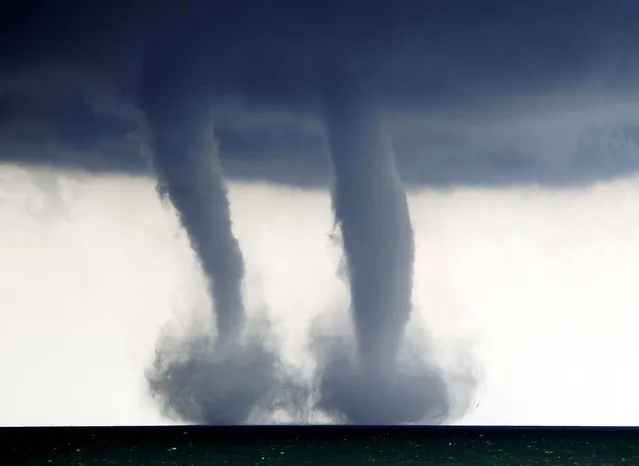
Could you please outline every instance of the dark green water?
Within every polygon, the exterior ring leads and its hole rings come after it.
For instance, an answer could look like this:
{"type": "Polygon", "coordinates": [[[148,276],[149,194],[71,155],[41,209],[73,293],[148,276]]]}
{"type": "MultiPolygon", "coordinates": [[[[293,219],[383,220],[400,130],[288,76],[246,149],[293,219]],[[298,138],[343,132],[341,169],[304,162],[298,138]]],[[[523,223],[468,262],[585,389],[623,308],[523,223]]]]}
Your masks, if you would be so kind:
{"type": "Polygon", "coordinates": [[[445,465],[639,465],[639,429],[627,429],[420,428],[274,427],[230,428],[173,427],[169,428],[94,428],[8,429],[0,430],[0,464],[15,465],[262,465],[445,465]]]}

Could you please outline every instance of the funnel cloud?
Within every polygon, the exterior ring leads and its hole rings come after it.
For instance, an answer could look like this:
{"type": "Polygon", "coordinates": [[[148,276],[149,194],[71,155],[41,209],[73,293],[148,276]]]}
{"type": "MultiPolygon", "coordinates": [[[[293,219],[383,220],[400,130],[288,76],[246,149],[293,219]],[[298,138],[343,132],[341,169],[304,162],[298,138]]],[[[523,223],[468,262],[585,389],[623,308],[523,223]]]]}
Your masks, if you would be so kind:
{"type": "Polygon", "coordinates": [[[207,117],[208,108],[202,104],[181,99],[169,106],[161,96],[148,96],[149,103],[144,106],[148,122],[151,128],[154,168],[158,178],[160,192],[170,200],[178,212],[181,221],[188,233],[191,244],[210,283],[211,293],[214,299],[218,332],[220,336],[231,341],[238,338],[244,326],[245,314],[242,298],[242,285],[244,266],[241,251],[232,231],[229,202],[221,170],[211,119],[207,117]]]}
{"type": "Polygon", "coordinates": [[[176,209],[207,279],[213,304],[217,335],[213,329],[192,333],[182,340],[163,338],[158,342],[155,360],[147,375],[150,388],[166,414],[194,423],[230,425],[246,422],[256,408],[272,408],[283,394],[292,395],[295,391],[277,384],[277,376],[286,373],[279,365],[277,354],[266,342],[266,334],[247,336],[245,332],[246,316],[242,293],[244,266],[241,250],[232,230],[230,207],[210,117],[211,109],[206,99],[194,98],[184,92],[188,86],[166,82],[166,70],[149,67],[139,102],[149,126],[154,166],[160,193],[168,198],[176,209]]]}
{"type": "Polygon", "coordinates": [[[324,363],[320,389],[321,395],[320,406],[330,411],[336,411],[348,422],[359,424],[390,424],[425,421],[438,422],[446,418],[450,402],[443,377],[439,370],[424,363],[410,365],[400,359],[406,329],[412,309],[412,282],[414,255],[413,235],[405,192],[397,172],[390,136],[372,99],[367,96],[364,86],[338,72],[324,82],[324,116],[335,180],[333,195],[334,216],[341,230],[351,297],[351,310],[356,342],[355,358],[348,354],[346,345],[338,345],[328,351],[324,363]]]}

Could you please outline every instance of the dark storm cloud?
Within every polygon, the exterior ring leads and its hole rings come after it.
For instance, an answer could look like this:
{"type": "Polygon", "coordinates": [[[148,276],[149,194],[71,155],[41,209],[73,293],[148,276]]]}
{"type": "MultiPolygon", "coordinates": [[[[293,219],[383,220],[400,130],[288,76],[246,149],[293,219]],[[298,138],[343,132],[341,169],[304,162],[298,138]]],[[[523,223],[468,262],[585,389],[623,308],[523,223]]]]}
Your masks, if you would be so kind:
{"type": "MultiPolygon", "coordinates": [[[[340,1],[306,2],[279,1],[274,4],[245,0],[212,4],[204,1],[110,2],[108,8],[71,0],[55,4],[30,0],[5,8],[0,65],[7,76],[28,74],[37,78],[32,89],[73,88],[72,72],[63,80],[52,78],[54,69],[77,70],[77,82],[105,82],[125,99],[134,100],[139,87],[142,58],[152,55],[188,68],[191,75],[204,77],[192,92],[212,92],[219,100],[238,98],[250,114],[259,109],[318,116],[317,68],[332,63],[349,64],[356,75],[365,76],[384,105],[395,114],[405,112],[430,115],[469,114],[486,119],[494,109],[515,101],[503,115],[533,113],[532,99],[512,100],[518,96],[536,97],[536,107],[561,108],[556,96],[590,96],[634,92],[639,74],[639,60],[634,52],[638,43],[639,8],[636,2],[620,0],[603,1],[495,0],[477,2],[468,0],[424,2],[340,1]]],[[[409,184],[450,185],[459,184],[576,183],[622,175],[638,168],[637,160],[602,159],[590,165],[567,164],[566,168],[545,167],[536,152],[511,144],[484,148],[453,121],[447,130],[427,124],[394,132],[399,171],[409,184]],[[439,136],[447,131],[450,137],[445,145],[439,136]]],[[[218,138],[225,167],[232,178],[267,179],[286,183],[326,186],[329,181],[325,145],[317,142],[318,133],[290,122],[285,132],[274,128],[266,114],[262,129],[252,130],[229,124],[218,138]]],[[[95,138],[121,140],[130,132],[111,120],[90,125],[91,118],[73,117],[75,103],[59,104],[57,115],[36,109],[4,112],[11,121],[19,112],[52,127],[58,141],[76,147],[79,141],[95,138]],[[55,129],[61,125],[77,130],[55,129]]],[[[32,162],[142,173],[148,168],[136,154],[138,141],[133,139],[98,149],[87,156],[77,153],[54,157],[52,153],[31,154],[32,162]]],[[[3,160],[23,158],[25,154],[2,149],[3,160]]],[[[98,93],[85,84],[83,93],[98,93]]],[[[18,138],[5,132],[3,139],[18,138]]]]}
{"type": "Polygon", "coordinates": [[[312,90],[308,78],[313,76],[316,58],[335,60],[357,67],[363,75],[374,73],[380,90],[391,104],[409,106],[442,100],[447,106],[454,97],[480,96],[517,90],[533,92],[553,88],[571,89],[577,84],[595,89],[604,85],[607,89],[629,84],[637,65],[631,45],[636,45],[638,5],[630,1],[566,0],[560,3],[549,0],[523,0],[516,3],[505,0],[472,1],[468,0],[442,0],[425,3],[352,0],[348,1],[330,0],[302,3],[286,0],[266,4],[255,0],[242,0],[212,4],[203,0],[146,2],[117,0],[104,7],[71,0],[54,4],[35,0],[19,2],[6,16],[3,31],[4,62],[16,68],[33,66],[34,59],[41,63],[74,62],[128,82],[122,75],[134,74],[142,53],[179,54],[186,44],[192,53],[211,60],[199,60],[198,71],[213,71],[217,90],[249,94],[252,100],[291,105],[312,90]]]}

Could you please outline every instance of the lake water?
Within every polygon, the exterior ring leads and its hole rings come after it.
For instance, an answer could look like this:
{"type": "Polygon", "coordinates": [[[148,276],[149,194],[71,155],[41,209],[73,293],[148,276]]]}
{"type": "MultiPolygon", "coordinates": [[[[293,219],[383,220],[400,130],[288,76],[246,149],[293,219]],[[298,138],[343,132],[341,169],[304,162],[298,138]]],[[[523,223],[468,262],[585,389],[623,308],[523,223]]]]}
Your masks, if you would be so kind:
{"type": "Polygon", "coordinates": [[[0,430],[0,455],[12,465],[260,465],[360,465],[369,464],[392,465],[545,465],[639,465],[639,429],[513,428],[356,427],[246,427],[218,428],[198,427],[148,427],[143,428],[29,428],[0,430]]]}

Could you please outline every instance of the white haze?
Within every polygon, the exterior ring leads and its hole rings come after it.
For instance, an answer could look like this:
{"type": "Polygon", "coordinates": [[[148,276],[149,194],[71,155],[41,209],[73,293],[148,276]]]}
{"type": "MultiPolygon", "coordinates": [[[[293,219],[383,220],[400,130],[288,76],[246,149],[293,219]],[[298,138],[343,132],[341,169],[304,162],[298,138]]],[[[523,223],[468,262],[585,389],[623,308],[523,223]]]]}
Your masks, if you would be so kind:
{"type": "MultiPolygon", "coordinates": [[[[635,366],[639,275],[639,179],[628,179],[579,190],[553,191],[538,189],[423,191],[409,194],[417,251],[414,296],[420,323],[428,328],[442,361],[463,358],[475,365],[480,384],[466,416],[457,422],[476,424],[637,424],[639,420],[639,377],[635,366]]],[[[151,179],[124,177],[91,177],[2,165],[0,177],[0,425],[93,425],[166,423],[145,391],[144,369],[151,359],[156,339],[166,324],[179,331],[195,312],[202,315],[208,304],[199,268],[172,209],[159,202],[151,179]]],[[[311,370],[312,362],[305,347],[310,326],[316,316],[326,315],[346,321],[347,291],[336,275],[340,252],[330,238],[332,220],[328,193],[233,183],[230,190],[234,227],[247,261],[246,293],[249,310],[267,308],[282,351],[288,361],[311,370]]]]}

